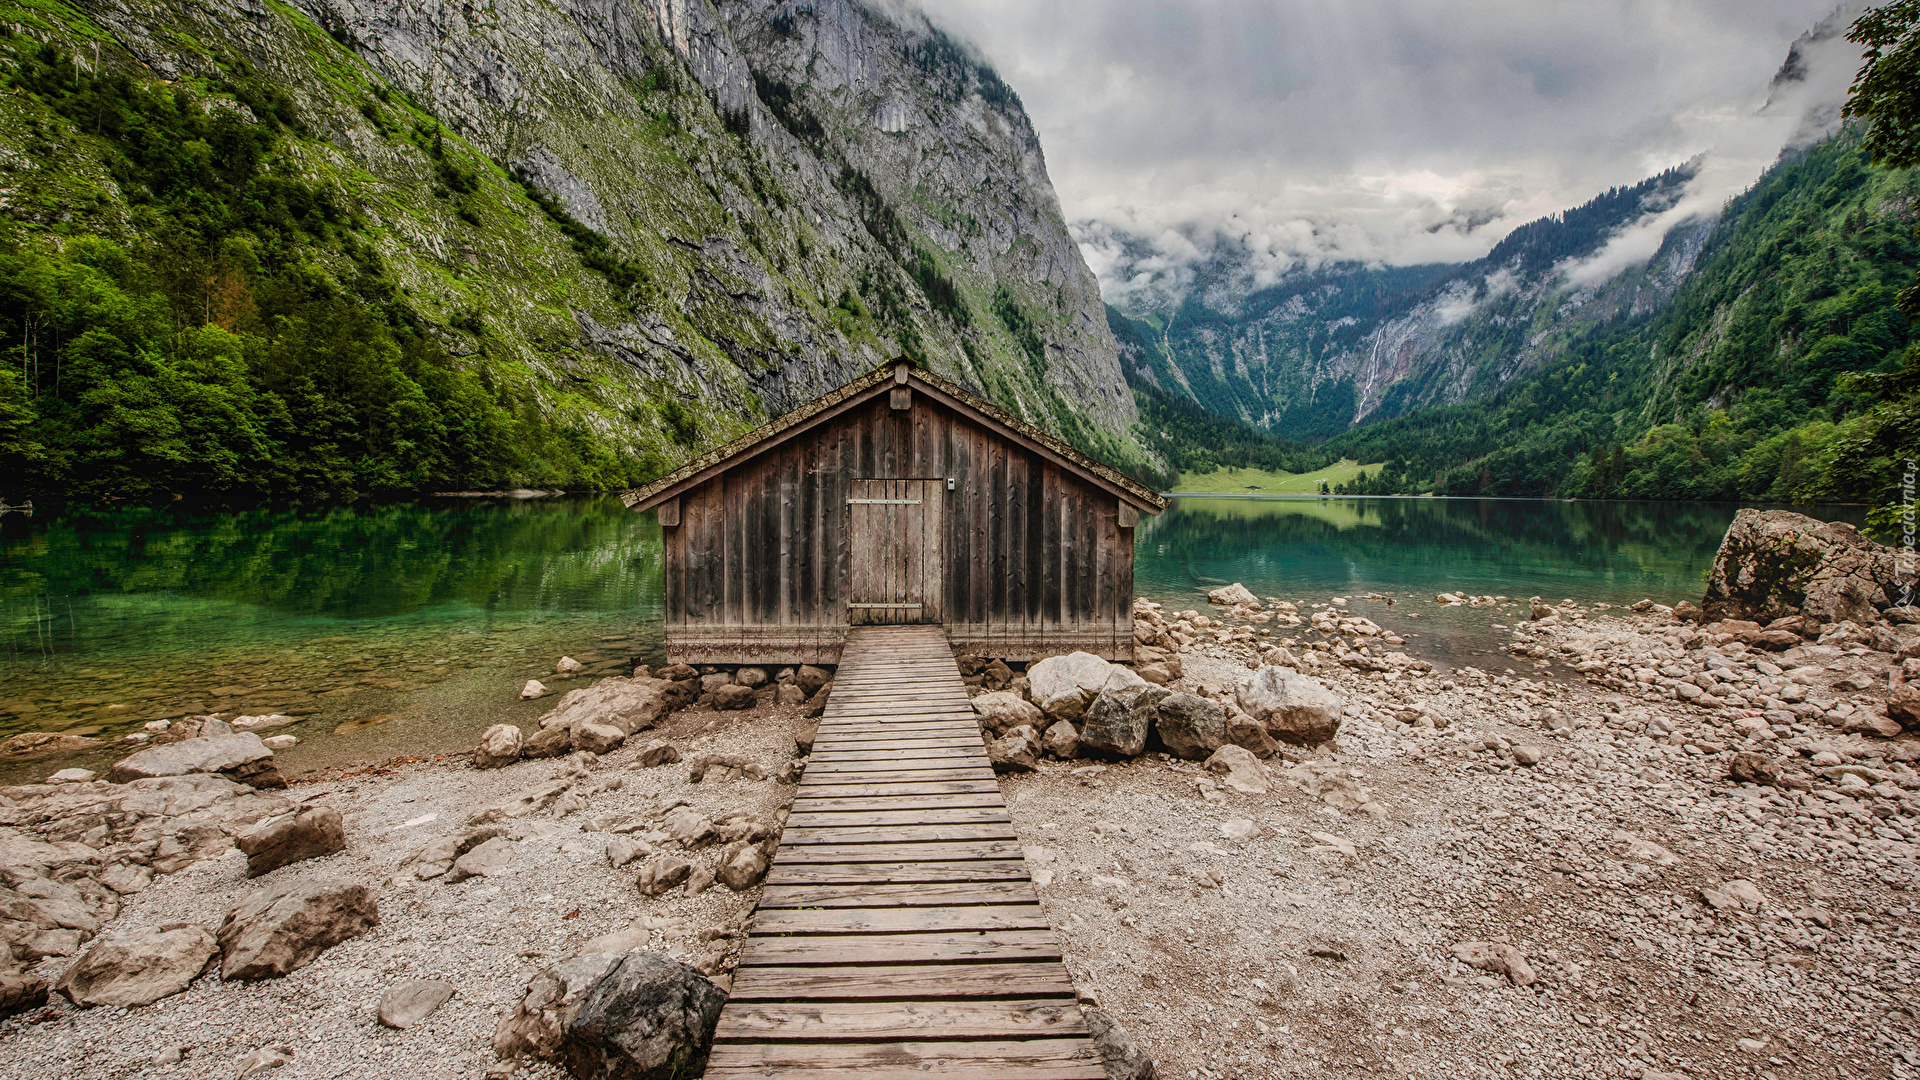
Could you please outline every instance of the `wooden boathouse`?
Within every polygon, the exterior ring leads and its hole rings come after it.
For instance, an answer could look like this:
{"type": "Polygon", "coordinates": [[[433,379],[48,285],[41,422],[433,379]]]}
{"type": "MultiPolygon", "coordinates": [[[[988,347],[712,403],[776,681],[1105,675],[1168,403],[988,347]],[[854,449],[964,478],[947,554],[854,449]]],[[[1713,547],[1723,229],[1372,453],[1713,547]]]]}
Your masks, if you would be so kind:
{"type": "Polygon", "coordinates": [[[623,497],[634,510],[657,509],[664,534],[665,636],[669,661],[699,664],[838,663],[849,625],[939,624],[955,650],[1020,662],[1080,650],[1118,662],[1132,660],[1133,530],[1141,513],[1157,514],[1167,506],[1163,497],[943,378],[897,359],[623,497]]]}

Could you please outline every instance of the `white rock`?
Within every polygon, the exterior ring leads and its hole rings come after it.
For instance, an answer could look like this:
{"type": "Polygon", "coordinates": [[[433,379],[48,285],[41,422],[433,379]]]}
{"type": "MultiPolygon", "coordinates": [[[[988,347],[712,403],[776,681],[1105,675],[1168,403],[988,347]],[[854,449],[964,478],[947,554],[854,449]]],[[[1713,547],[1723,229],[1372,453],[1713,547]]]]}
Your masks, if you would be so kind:
{"type": "Polygon", "coordinates": [[[1257,596],[1240,582],[1212,590],[1208,594],[1208,603],[1223,606],[1247,605],[1259,606],[1260,602],[1257,596]]]}
{"type": "Polygon", "coordinates": [[[1049,717],[1056,720],[1077,721],[1111,675],[1114,666],[1101,658],[1085,652],[1076,652],[1063,656],[1047,658],[1029,667],[1026,674],[1029,684],[1029,698],[1049,717]]]}
{"type": "Polygon", "coordinates": [[[523,686],[520,696],[523,700],[531,700],[540,698],[547,693],[547,689],[539,680],[529,679],[523,686]]]}
{"type": "Polygon", "coordinates": [[[292,748],[299,742],[298,738],[290,734],[281,734],[267,737],[262,740],[263,744],[276,752],[292,748]]]}
{"type": "Polygon", "coordinates": [[[1259,826],[1253,820],[1246,818],[1233,818],[1222,823],[1218,828],[1222,837],[1238,842],[1244,842],[1262,835],[1259,826]]]}
{"type": "Polygon", "coordinates": [[[563,656],[554,665],[555,672],[559,674],[570,674],[575,673],[583,669],[583,665],[578,661],[568,656],[563,656]]]}
{"type": "Polygon", "coordinates": [[[88,782],[95,779],[97,774],[90,770],[82,768],[68,768],[57,771],[47,778],[46,783],[51,784],[74,783],[88,782]]]}

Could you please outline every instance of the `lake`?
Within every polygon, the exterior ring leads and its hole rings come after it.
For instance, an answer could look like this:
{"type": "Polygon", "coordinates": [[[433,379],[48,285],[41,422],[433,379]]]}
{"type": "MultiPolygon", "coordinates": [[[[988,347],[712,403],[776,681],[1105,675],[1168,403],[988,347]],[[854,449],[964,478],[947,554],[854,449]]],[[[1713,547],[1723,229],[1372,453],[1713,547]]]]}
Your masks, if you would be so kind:
{"type": "MultiPolygon", "coordinates": [[[[208,712],[296,714],[301,745],[281,755],[289,772],[465,748],[488,722],[531,722],[553,702],[516,699],[523,680],[540,677],[558,692],[584,683],[550,679],[554,659],[571,654],[594,675],[661,661],[661,540],[654,516],[629,512],[611,495],[533,500],[444,499],[402,503],[213,510],[184,505],[0,515],[0,736],[34,730],[118,737],[151,720],[208,712]]],[[[1258,593],[1314,604],[1339,595],[1437,662],[1482,664],[1499,646],[1498,610],[1434,606],[1436,591],[1618,603],[1699,599],[1704,575],[1735,505],[1456,499],[1184,497],[1136,530],[1136,593],[1177,608],[1203,607],[1206,589],[1239,580],[1258,593]],[[1357,600],[1371,590],[1396,602],[1357,600]]],[[[0,778],[43,774],[53,764],[0,762],[0,778]]],[[[1819,507],[1816,515],[1860,523],[1861,507],[1819,507]]]]}

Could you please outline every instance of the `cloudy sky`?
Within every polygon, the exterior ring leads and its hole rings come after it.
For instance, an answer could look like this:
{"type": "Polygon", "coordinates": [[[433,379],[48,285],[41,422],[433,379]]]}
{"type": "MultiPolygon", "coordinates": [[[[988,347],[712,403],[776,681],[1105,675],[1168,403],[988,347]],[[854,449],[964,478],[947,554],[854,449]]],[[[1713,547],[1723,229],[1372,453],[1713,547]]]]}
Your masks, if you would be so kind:
{"type": "MultiPolygon", "coordinates": [[[[1795,133],[1809,98],[1837,100],[1857,64],[1858,51],[1839,39],[1814,50],[1820,69],[1808,85],[1770,94],[1769,83],[1794,39],[1835,10],[1835,0],[1126,0],[1035,3],[1031,0],[923,0],[933,18],[974,41],[1022,96],[1038,128],[1064,209],[1112,301],[1133,289],[1177,280],[1182,268],[1227,245],[1263,280],[1307,264],[1349,259],[1400,264],[1478,258],[1514,226],[1704,154],[1704,170],[1677,217],[1716,205],[1749,184],[1795,133]]],[[[1624,239],[1613,264],[1653,251],[1658,235],[1624,239]]]]}

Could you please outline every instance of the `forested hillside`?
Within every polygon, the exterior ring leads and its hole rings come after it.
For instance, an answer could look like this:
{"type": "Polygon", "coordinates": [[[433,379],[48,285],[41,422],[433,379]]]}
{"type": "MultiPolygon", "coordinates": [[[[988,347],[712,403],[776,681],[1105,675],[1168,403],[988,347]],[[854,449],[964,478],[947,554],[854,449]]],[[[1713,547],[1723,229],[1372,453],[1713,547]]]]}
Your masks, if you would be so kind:
{"type": "Polygon", "coordinates": [[[1674,300],[1658,312],[1600,327],[1566,343],[1564,359],[1490,397],[1355,429],[1320,447],[1327,455],[1391,462],[1396,490],[1440,493],[1653,498],[1883,500],[1893,477],[1893,446],[1869,412],[1875,400],[1849,373],[1896,371],[1914,332],[1896,299],[1920,260],[1913,229],[1920,184],[1910,171],[1876,167],[1850,131],[1785,161],[1727,207],[1674,300]]]}
{"type": "Polygon", "coordinates": [[[1127,467],[1146,463],[1094,282],[1068,236],[1021,102],[994,72],[910,7],[645,0],[604,10],[526,0],[456,6],[320,0],[39,1],[0,6],[0,444],[0,498],[53,492],[82,498],[341,494],[484,486],[615,487],[639,482],[902,353],[1127,467]]]}

